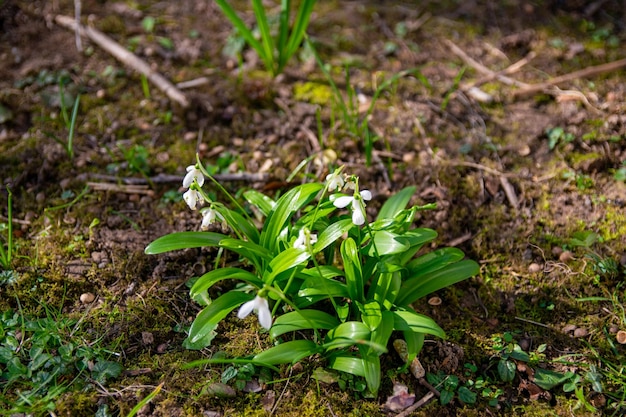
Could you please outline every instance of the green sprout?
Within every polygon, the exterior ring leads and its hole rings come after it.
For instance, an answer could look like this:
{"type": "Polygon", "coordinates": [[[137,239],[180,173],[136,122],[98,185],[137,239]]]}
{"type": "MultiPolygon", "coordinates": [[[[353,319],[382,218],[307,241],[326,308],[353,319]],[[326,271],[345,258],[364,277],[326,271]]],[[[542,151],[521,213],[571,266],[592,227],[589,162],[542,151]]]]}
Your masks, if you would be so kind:
{"type": "Polygon", "coordinates": [[[277,36],[273,36],[270,23],[261,0],[251,0],[258,30],[260,34],[260,41],[255,35],[253,29],[248,27],[227,0],[216,0],[217,4],[245,42],[256,51],[268,71],[274,76],[281,74],[289,60],[297,51],[300,47],[310,20],[315,0],[302,0],[292,25],[289,21],[292,8],[290,0],[282,0],[278,20],[277,36]]]}

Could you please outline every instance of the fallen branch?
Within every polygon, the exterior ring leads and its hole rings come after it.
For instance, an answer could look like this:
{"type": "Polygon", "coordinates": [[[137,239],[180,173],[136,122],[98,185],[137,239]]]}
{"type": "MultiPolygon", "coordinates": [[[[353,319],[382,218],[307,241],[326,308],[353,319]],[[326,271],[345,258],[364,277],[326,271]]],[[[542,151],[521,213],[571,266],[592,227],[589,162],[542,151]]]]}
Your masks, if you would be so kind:
{"type": "Polygon", "coordinates": [[[169,81],[159,73],[151,69],[148,64],[107,36],[103,33],[94,28],[78,24],[74,19],[67,16],[57,15],[54,21],[61,26],[78,32],[83,36],[87,37],[128,67],[144,75],[149,80],[159,89],[165,93],[170,99],[175,101],[184,107],[189,107],[189,102],[185,95],[169,81]]]}
{"type": "MultiPolygon", "coordinates": [[[[161,184],[176,183],[182,183],[182,175],[161,174],[148,178],[140,178],[126,177],[122,178],[110,175],[98,174],[93,173],[91,174],[82,175],[77,179],[81,180],[90,179],[100,181],[107,181],[113,183],[119,183],[138,186],[139,185],[161,184]]],[[[217,174],[213,175],[213,178],[218,181],[223,181],[264,182],[269,180],[269,175],[262,173],[245,173],[221,174],[217,174]]]]}
{"type": "Polygon", "coordinates": [[[547,89],[558,85],[567,82],[582,78],[588,78],[600,74],[615,71],[626,67],[626,57],[624,59],[586,68],[566,74],[560,76],[554,77],[543,83],[526,85],[519,90],[513,92],[513,97],[521,97],[534,94],[539,92],[543,92],[547,89]]]}

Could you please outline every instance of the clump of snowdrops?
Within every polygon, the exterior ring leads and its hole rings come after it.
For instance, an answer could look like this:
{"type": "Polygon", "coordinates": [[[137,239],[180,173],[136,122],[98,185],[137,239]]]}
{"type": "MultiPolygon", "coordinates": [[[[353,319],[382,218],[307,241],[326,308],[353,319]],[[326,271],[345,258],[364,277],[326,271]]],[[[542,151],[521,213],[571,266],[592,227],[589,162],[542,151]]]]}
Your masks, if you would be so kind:
{"type": "Polygon", "coordinates": [[[188,248],[215,247],[236,253],[245,261],[237,266],[219,267],[193,279],[189,296],[204,305],[191,326],[185,346],[198,349],[209,346],[216,333],[220,321],[236,310],[239,319],[255,312],[261,326],[275,342],[274,346],[242,360],[275,369],[276,365],[294,363],[312,355],[319,355],[326,359],[329,368],[365,378],[369,395],[376,395],[381,383],[380,356],[386,353],[391,335],[395,330],[407,343],[409,363],[420,352],[426,335],[445,337],[444,331],[433,319],[415,311],[411,304],[422,297],[475,275],[480,269],[475,261],[464,259],[463,251],[452,247],[430,250],[424,248],[438,236],[434,230],[414,226],[415,212],[428,207],[408,206],[416,187],[404,188],[383,204],[375,219],[369,219],[365,208],[373,194],[359,183],[359,178],[339,169],[328,175],[325,182],[306,183],[292,188],[276,200],[254,190],[243,192],[244,203],[240,203],[209,175],[199,161],[189,167],[183,181],[185,202],[202,216],[201,231],[188,231],[169,234],[154,241],[146,249],[146,253],[153,254],[188,248]],[[208,291],[217,282],[234,279],[240,285],[214,299],[209,298],[208,291]],[[211,200],[203,188],[207,177],[225,194],[230,204],[211,200]],[[205,230],[216,221],[224,223],[233,232],[228,235],[205,230]],[[259,231],[253,216],[261,217],[262,227],[259,231]]]}

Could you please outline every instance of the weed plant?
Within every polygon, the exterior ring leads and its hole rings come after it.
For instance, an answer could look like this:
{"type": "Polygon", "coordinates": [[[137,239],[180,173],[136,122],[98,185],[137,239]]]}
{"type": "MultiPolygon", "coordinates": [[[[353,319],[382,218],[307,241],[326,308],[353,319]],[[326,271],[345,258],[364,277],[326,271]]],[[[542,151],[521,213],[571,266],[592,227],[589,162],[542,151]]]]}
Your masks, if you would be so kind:
{"type": "Polygon", "coordinates": [[[274,76],[282,73],[290,58],[297,52],[300,47],[308,26],[315,2],[315,0],[302,0],[292,25],[290,21],[292,6],[290,0],[281,0],[280,10],[278,18],[278,27],[273,29],[261,0],[252,0],[252,5],[256,21],[256,28],[247,26],[227,0],[215,0],[217,4],[238,33],[250,47],[254,49],[269,72],[274,76]],[[255,35],[256,29],[260,35],[260,39],[255,35]]]}
{"type": "Polygon", "coordinates": [[[0,226],[2,226],[1,230],[6,230],[6,245],[4,242],[0,243],[0,265],[4,271],[9,271],[11,268],[13,252],[14,251],[13,244],[13,227],[12,204],[12,194],[11,190],[7,187],[8,198],[7,203],[7,223],[0,226]]]}
{"type": "Polygon", "coordinates": [[[381,355],[385,354],[393,331],[401,333],[407,344],[409,363],[420,352],[426,334],[445,338],[445,333],[433,319],[415,311],[410,304],[424,296],[477,274],[479,270],[477,262],[464,259],[464,253],[457,248],[425,249],[438,235],[431,229],[414,227],[415,212],[431,207],[408,206],[416,187],[407,187],[384,202],[374,221],[368,221],[365,206],[372,197],[370,190],[360,188],[359,177],[344,174],[340,168],[328,175],[325,182],[306,183],[293,188],[276,200],[254,190],[244,191],[245,207],[216,182],[198,161],[196,165],[189,166],[182,185],[188,189],[183,196],[190,208],[202,214],[202,228],[207,229],[213,222],[221,222],[232,230],[232,236],[209,231],[185,231],[164,236],[149,244],[145,253],[154,254],[187,248],[214,247],[237,253],[244,261],[244,266],[220,266],[193,280],[189,296],[204,306],[191,325],[185,346],[197,349],[209,346],[217,331],[219,322],[237,308],[239,319],[256,312],[260,324],[275,342],[274,346],[259,353],[236,359],[211,359],[201,362],[252,364],[277,370],[276,365],[294,363],[311,356],[320,355],[327,360],[330,369],[365,379],[367,388],[365,395],[376,396],[381,384],[381,355]],[[220,202],[212,201],[202,188],[207,176],[232,203],[233,209],[220,202]],[[240,285],[212,300],[208,292],[215,284],[226,280],[236,280],[240,285]],[[259,232],[250,210],[260,213],[263,223],[259,232]]]}
{"type": "Polygon", "coordinates": [[[99,341],[88,341],[80,326],[80,321],[69,318],[45,306],[45,317],[32,317],[21,311],[5,311],[0,316],[0,407],[12,415],[23,413],[30,415],[54,414],[56,400],[64,393],[70,390],[84,390],[96,384],[104,384],[120,375],[122,368],[118,362],[108,360],[114,353],[100,346],[99,341]]]}

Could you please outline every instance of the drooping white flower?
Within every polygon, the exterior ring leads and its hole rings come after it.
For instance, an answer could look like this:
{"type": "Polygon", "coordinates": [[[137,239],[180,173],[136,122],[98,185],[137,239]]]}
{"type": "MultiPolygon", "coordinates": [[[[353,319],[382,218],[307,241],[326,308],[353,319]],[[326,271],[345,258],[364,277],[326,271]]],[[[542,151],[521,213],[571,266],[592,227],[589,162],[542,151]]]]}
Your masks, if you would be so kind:
{"type": "Polygon", "coordinates": [[[183,187],[188,188],[193,184],[195,180],[200,187],[202,187],[204,183],[205,179],[200,169],[198,169],[195,165],[191,165],[186,168],[187,173],[183,180],[183,187]]]}
{"type": "Polygon", "coordinates": [[[309,230],[305,228],[300,229],[298,237],[293,245],[294,248],[298,248],[305,249],[309,246],[317,242],[317,234],[311,234],[309,230]]]}
{"type": "Polygon", "coordinates": [[[222,220],[223,222],[224,218],[221,214],[211,207],[202,210],[202,213],[203,218],[202,219],[201,228],[202,230],[206,230],[216,219],[222,220]]]}
{"type": "Polygon", "coordinates": [[[269,305],[267,300],[257,295],[254,299],[243,304],[240,308],[238,314],[238,318],[243,319],[249,315],[253,311],[257,313],[259,322],[261,326],[268,330],[272,327],[272,318],[271,313],[269,309],[269,305]]]}
{"type": "Polygon", "coordinates": [[[199,205],[197,204],[202,205],[204,201],[202,196],[199,192],[192,188],[183,193],[183,198],[186,203],[187,203],[191,210],[196,210],[196,206],[199,205]]]}
{"type": "Polygon", "coordinates": [[[352,220],[353,224],[360,226],[365,223],[365,201],[371,200],[372,196],[370,190],[361,190],[358,195],[337,197],[333,194],[330,198],[336,208],[344,208],[351,204],[352,214],[352,220]]]}
{"type": "Polygon", "coordinates": [[[345,182],[341,174],[337,172],[333,172],[333,173],[327,175],[326,178],[326,182],[328,187],[328,191],[331,192],[336,191],[340,191],[343,187],[345,182]]]}

